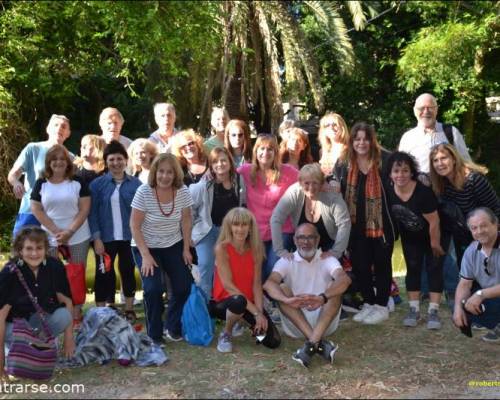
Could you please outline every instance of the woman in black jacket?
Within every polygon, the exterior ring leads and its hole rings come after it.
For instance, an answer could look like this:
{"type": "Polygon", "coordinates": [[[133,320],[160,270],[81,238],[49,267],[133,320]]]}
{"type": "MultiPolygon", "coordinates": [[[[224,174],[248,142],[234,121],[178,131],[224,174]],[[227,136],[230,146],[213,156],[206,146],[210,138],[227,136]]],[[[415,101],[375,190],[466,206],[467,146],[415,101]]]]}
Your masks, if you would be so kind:
{"type": "Polygon", "coordinates": [[[389,311],[387,307],[390,291],[392,276],[392,255],[393,245],[396,238],[396,230],[389,211],[386,194],[384,178],[387,174],[383,173],[386,161],[390,154],[379,145],[373,126],[363,122],[358,122],[352,127],[348,147],[348,156],[346,161],[338,161],[336,167],[336,174],[341,184],[341,189],[351,217],[352,226],[349,246],[353,267],[353,272],[358,282],[361,293],[364,299],[363,309],[352,319],[367,324],[377,324],[389,318],[389,311]]]}

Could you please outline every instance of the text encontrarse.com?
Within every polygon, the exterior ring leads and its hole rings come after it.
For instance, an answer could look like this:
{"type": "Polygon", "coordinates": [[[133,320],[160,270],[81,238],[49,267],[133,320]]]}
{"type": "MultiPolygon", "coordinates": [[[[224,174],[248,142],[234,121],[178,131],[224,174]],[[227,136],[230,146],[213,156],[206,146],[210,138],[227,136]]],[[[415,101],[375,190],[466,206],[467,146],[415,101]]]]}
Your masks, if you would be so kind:
{"type": "Polygon", "coordinates": [[[0,393],[6,393],[4,394],[13,393],[21,394],[44,393],[60,393],[83,394],[85,391],[85,384],[56,384],[52,385],[48,384],[26,383],[16,383],[2,382],[0,385],[0,393]]]}

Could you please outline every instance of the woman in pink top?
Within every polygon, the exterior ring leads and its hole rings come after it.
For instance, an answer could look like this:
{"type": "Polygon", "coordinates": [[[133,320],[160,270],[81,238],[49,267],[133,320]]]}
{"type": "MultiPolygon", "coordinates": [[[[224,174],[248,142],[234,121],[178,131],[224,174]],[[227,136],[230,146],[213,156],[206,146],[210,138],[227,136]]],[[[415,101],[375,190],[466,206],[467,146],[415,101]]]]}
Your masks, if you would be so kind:
{"type": "MultiPolygon", "coordinates": [[[[245,164],[238,168],[238,173],[243,177],[246,188],[247,207],[255,216],[261,237],[265,246],[265,258],[263,265],[262,278],[263,282],[268,278],[275,263],[279,258],[274,252],[272,248],[270,221],[273,210],[288,187],[298,181],[298,170],[287,164],[282,165],[279,159],[279,148],[275,135],[259,135],[254,146],[251,164],[245,164]]],[[[290,219],[287,219],[282,229],[284,246],[290,251],[293,247],[293,235],[294,229],[290,219]]]]}

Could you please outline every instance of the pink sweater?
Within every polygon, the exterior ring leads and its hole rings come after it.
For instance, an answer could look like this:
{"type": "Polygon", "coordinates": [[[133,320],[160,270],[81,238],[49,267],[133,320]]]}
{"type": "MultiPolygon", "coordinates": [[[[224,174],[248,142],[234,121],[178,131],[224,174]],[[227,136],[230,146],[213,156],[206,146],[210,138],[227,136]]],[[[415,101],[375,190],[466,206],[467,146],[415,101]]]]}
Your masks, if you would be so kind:
{"type": "MultiPolygon", "coordinates": [[[[288,187],[298,181],[298,171],[293,167],[286,164],[282,165],[281,169],[280,178],[276,184],[266,185],[258,174],[255,186],[252,185],[250,177],[251,165],[247,163],[239,167],[237,171],[243,177],[246,188],[246,195],[247,207],[255,216],[261,237],[262,241],[270,241],[271,237],[270,218],[275,207],[288,187]]],[[[294,229],[290,218],[288,218],[282,228],[282,232],[287,233],[293,233],[294,229]]]]}

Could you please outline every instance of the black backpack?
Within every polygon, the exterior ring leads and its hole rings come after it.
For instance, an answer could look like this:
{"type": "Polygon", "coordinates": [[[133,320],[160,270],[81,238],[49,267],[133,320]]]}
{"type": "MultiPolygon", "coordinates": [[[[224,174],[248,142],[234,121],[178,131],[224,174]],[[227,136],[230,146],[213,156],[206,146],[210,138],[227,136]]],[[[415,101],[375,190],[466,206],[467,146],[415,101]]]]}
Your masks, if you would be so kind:
{"type": "Polygon", "coordinates": [[[454,145],[454,139],[453,135],[452,126],[451,124],[444,124],[444,123],[442,124],[443,130],[444,132],[449,143],[449,144],[454,145]]]}

